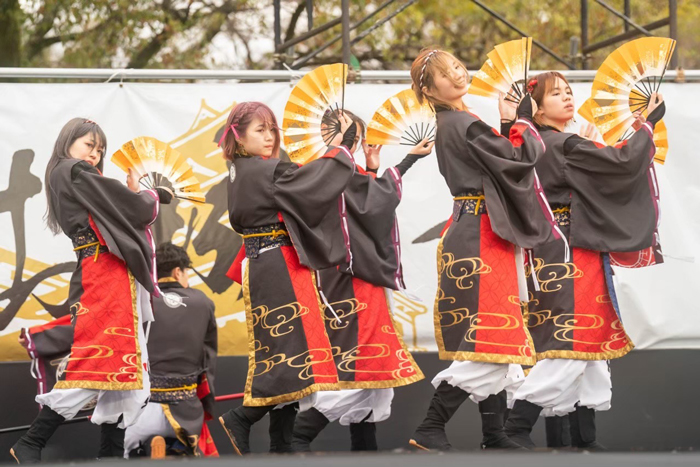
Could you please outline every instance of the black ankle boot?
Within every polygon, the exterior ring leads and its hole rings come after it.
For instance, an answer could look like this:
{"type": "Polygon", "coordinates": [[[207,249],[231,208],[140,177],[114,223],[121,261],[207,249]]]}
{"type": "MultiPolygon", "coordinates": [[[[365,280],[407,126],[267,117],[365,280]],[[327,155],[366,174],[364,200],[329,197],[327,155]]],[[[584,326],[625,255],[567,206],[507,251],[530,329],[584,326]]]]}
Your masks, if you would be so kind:
{"type": "Polygon", "coordinates": [[[524,448],[509,439],[504,430],[504,416],[507,409],[507,395],[505,390],[498,394],[491,395],[486,399],[478,403],[482,421],[482,429],[483,437],[481,445],[481,449],[495,449],[518,450],[523,450],[524,448]]]}
{"type": "Polygon", "coordinates": [[[294,452],[292,445],[293,434],[298,408],[298,403],[293,403],[285,406],[280,409],[270,411],[270,423],[269,427],[270,445],[270,453],[289,453],[294,452]]]}
{"type": "Polygon", "coordinates": [[[275,407],[273,406],[252,407],[242,406],[238,407],[238,408],[231,410],[219,417],[220,422],[227,434],[234,448],[235,454],[241,455],[250,453],[249,440],[251,426],[260,420],[275,407]]]}
{"type": "Polygon", "coordinates": [[[39,414],[25,435],[20,438],[10,450],[10,453],[19,464],[24,464],[37,463],[41,462],[41,451],[59,426],[66,420],[60,415],[47,406],[43,406],[39,414]]]}
{"type": "Polygon", "coordinates": [[[351,451],[377,451],[378,449],[376,438],[376,423],[364,421],[363,422],[350,424],[351,444],[351,451]]]}
{"type": "Polygon", "coordinates": [[[101,425],[101,432],[100,447],[98,455],[98,459],[115,458],[124,458],[124,443],[125,429],[119,428],[119,422],[112,424],[105,423],[101,425]]]}
{"type": "Polygon", "coordinates": [[[596,441],[595,410],[584,406],[576,406],[576,410],[569,414],[570,423],[571,443],[572,447],[584,450],[599,452],[608,450],[605,447],[596,441]]]}
{"type": "Polygon", "coordinates": [[[534,443],[530,438],[530,434],[543,408],[525,400],[516,400],[507,420],[505,424],[505,433],[514,442],[527,449],[533,449],[536,447],[534,443]]]}
{"type": "Polygon", "coordinates": [[[311,452],[310,444],[329,423],[329,420],[320,412],[314,408],[309,409],[309,410],[302,412],[297,415],[294,427],[292,444],[294,452],[311,452]]]}
{"type": "Polygon", "coordinates": [[[558,449],[571,447],[570,424],[568,415],[563,416],[554,416],[545,418],[547,447],[550,448],[558,449]]]}
{"type": "Polygon", "coordinates": [[[425,418],[416,430],[412,438],[409,443],[417,448],[425,450],[437,450],[446,451],[451,449],[451,445],[448,441],[445,431],[445,426],[460,406],[469,396],[467,392],[457,387],[453,387],[443,380],[436,390],[432,399],[425,418]]]}

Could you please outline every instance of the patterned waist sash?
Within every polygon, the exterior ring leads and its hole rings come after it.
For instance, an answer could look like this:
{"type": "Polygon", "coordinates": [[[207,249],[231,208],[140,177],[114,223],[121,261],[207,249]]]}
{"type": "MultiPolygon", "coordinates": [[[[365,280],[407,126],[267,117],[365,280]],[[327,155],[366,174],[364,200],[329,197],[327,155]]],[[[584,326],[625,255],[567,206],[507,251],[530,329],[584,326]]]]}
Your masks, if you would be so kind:
{"type": "Polygon", "coordinates": [[[479,190],[471,190],[454,197],[453,214],[453,221],[457,222],[463,214],[479,215],[486,212],[485,198],[483,192],[479,190]]]}
{"type": "Polygon", "coordinates": [[[188,400],[197,398],[197,376],[187,376],[183,377],[171,376],[160,376],[150,375],[151,385],[151,397],[149,401],[163,403],[188,400]]]}
{"type": "Polygon", "coordinates": [[[244,241],[245,251],[247,258],[257,258],[261,252],[282,246],[292,246],[292,242],[286,229],[286,226],[282,223],[277,223],[249,229],[243,229],[243,233],[242,237],[244,241]]]}
{"type": "Polygon", "coordinates": [[[555,220],[559,226],[566,226],[570,225],[570,221],[571,215],[570,206],[566,205],[558,204],[553,204],[549,207],[551,207],[555,220]]]}
{"type": "Polygon", "coordinates": [[[96,262],[99,255],[99,253],[107,253],[109,250],[105,245],[101,245],[96,234],[92,228],[89,226],[77,232],[70,237],[75,251],[77,255],[77,260],[80,261],[85,258],[93,255],[96,262]]]}

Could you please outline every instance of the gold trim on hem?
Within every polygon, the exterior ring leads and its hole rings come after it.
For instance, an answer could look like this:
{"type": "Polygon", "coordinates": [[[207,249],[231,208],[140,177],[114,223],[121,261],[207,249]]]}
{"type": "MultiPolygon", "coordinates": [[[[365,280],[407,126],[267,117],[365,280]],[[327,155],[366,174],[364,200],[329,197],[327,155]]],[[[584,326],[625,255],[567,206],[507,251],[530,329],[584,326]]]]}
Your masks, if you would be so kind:
{"type": "Polygon", "coordinates": [[[530,357],[517,355],[511,355],[476,352],[461,351],[451,352],[440,350],[439,353],[439,358],[442,360],[465,361],[469,361],[491,363],[502,363],[526,365],[534,366],[536,362],[535,356],[530,357]]]}
{"type": "Polygon", "coordinates": [[[143,389],[142,383],[136,382],[107,382],[97,381],[75,380],[71,380],[67,381],[63,380],[55,383],[54,388],[61,389],[68,389],[79,388],[84,389],[107,390],[123,391],[130,390],[139,390],[143,389]]]}
{"type": "Polygon", "coordinates": [[[563,350],[553,350],[537,353],[537,362],[546,359],[559,359],[582,360],[594,361],[603,360],[608,360],[620,358],[626,355],[634,348],[634,344],[630,341],[628,345],[619,350],[598,353],[592,352],[587,352],[563,350]]]}
{"type": "Polygon", "coordinates": [[[338,385],[340,390],[351,389],[379,389],[400,387],[409,385],[424,379],[423,373],[422,373],[419,368],[417,374],[412,376],[397,379],[378,381],[339,381],[338,385]]]}
{"type": "Polygon", "coordinates": [[[179,424],[172,414],[171,409],[169,404],[163,403],[159,403],[167,420],[173,429],[175,433],[177,438],[183,445],[188,446],[192,449],[195,457],[200,457],[200,451],[199,453],[198,443],[192,444],[189,440],[187,431],[179,424]]]}
{"type": "Polygon", "coordinates": [[[286,394],[264,398],[253,398],[247,387],[244,398],[243,405],[255,407],[275,405],[282,403],[298,401],[299,400],[306,396],[319,391],[336,391],[340,389],[337,383],[315,383],[301,390],[286,394]]]}

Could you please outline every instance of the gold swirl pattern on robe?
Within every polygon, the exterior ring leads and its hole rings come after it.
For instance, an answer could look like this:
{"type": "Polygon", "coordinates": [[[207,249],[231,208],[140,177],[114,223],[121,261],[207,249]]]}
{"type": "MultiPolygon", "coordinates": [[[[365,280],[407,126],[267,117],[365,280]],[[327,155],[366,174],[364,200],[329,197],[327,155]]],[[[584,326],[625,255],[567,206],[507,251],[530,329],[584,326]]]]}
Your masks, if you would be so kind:
{"type": "Polygon", "coordinates": [[[259,325],[264,329],[269,330],[272,337],[279,337],[288,334],[296,328],[289,323],[298,318],[309,313],[309,309],[298,302],[293,302],[270,310],[266,305],[262,305],[253,309],[251,313],[253,321],[253,327],[259,325]],[[269,323],[267,319],[272,319],[271,315],[278,313],[276,319],[280,322],[274,323],[269,323]],[[281,312],[286,309],[293,311],[290,317],[281,312]],[[284,330],[280,329],[285,325],[289,326],[284,330]]]}
{"type": "Polygon", "coordinates": [[[563,314],[556,316],[553,320],[556,327],[561,328],[554,333],[554,337],[558,340],[564,342],[568,342],[591,345],[598,345],[600,342],[587,342],[574,339],[569,333],[572,333],[577,330],[588,330],[601,328],[604,324],[604,319],[600,316],[592,314],[563,314]],[[592,319],[592,324],[588,326],[584,326],[579,323],[583,320],[580,318],[588,318],[592,319]]]}
{"type": "Polygon", "coordinates": [[[358,313],[367,309],[367,304],[359,302],[356,298],[353,298],[330,303],[337,316],[341,321],[340,323],[330,311],[327,306],[323,306],[323,317],[328,323],[329,327],[333,330],[338,330],[346,328],[351,321],[344,319],[350,316],[358,313]],[[349,305],[350,309],[345,309],[347,305],[349,305]]]}
{"type": "Polygon", "coordinates": [[[556,292],[562,289],[562,284],[556,283],[564,280],[581,278],[585,274],[573,263],[545,263],[543,259],[535,257],[533,270],[541,292],[556,292]]]}
{"type": "Polygon", "coordinates": [[[520,354],[526,356],[525,349],[529,348],[527,339],[525,340],[525,344],[513,344],[484,341],[480,341],[475,338],[475,333],[480,330],[509,330],[521,328],[518,318],[509,314],[481,312],[478,315],[471,318],[469,329],[465,337],[465,341],[469,343],[519,348],[520,354]],[[499,326],[486,326],[480,324],[485,316],[493,316],[501,318],[504,320],[503,325],[499,326]]]}
{"type": "Polygon", "coordinates": [[[130,337],[128,338],[135,337],[131,328],[121,327],[111,327],[104,330],[103,333],[106,335],[112,335],[124,337],[130,337]]]}
{"type": "Polygon", "coordinates": [[[333,355],[331,349],[322,348],[318,349],[311,349],[294,356],[288,357],[283,353],[277,354],[263,360],[256,361],[253,376],[260,376],[270,371],[276,366],[282,364],[286,364],[290,367],[295,368],[301,368],[298,377],[303,380],[326,376],[325,374],[319,375],[314,374],[312,369],[313,365],[333,361],[333,355]],[[263,368],[262,372],[258,368],[261,364],[263,368]]]}
{"type": "Polygon", "coordinates": [[[462,290],[471,289],[474,285],[473,276],[491,273],[493,269],[489,266],[479,257],[456,259],[452,253],[443,253],[439,259],[438,268],[438,274],[442,276],[443,272],[448,278],[454,280],[457,287],[462,290]],[[464,283],[468,280],[468,284],[464,283]]]}
{"type": "Polygon", "coordinates": [[[456,298],[446,296],[442,288],[438,286],[436,301],[437,306],[436,309],[439,317],[440,327],[443,328],[454,326],[471,317],[470,311],[465,307],[458,308],[450,310],[440,310],[440,302],[447,302],[450,304],[456,303],[456,298]],[[451,319],[447,324],[443,324],[443,317],[450,317],[451,319]]]}

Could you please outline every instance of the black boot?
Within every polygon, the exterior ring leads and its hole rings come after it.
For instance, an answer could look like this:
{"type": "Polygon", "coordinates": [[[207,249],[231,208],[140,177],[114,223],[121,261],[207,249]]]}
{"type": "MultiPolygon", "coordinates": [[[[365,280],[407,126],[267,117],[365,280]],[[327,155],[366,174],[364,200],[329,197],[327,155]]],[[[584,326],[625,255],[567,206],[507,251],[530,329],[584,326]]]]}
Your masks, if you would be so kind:
{"type": "Polygon", "coordinates": [[[584,450],[593,451],[607,451],[605,447],[596,441],[595,410],[584,406],[576,406],[576,410],[569,414],[570,423],[571,443],[572,447],[584,450]]]}
{"type": "Polygon", "coordinates": [[[231,410],[219,417],[220,422],[227,434],[234,448],[236,454],[241,455],[250,453],[249,440],[251,426],[260,420],[275,407],[273,406],[252,407],[242,406],[238,407],[238,408],[231,410]]]}
{"type": "Polygon", "coordinates": [[[563,416],[554,416],[545,418],[547,447],[550,448],[558,449],[571,447],[570,424],[568,415],[563,416]]]}
{"type": "Polygon", "coordinates": [[[312,408],[300,413],[296,418],[293,433],[293,439],[292,444],[294,452],[311,452],[310,444],[329,423],[329,420],[320,412],[316,408],[312,408]]]}
{"type": "Polygon", "coordinates": [[[372,412],[360,423],[350,423],[351,445],[351,451],[376,451],[378,450],[376,438],[376,426],[374,422],[368,422],[366,421],[373,413],[372,412]]]}
{"type": "Polygon", "coordinates": [[[124,443],[125,429],[119,428],[119,422],[113,424],[105,423],[101,424],[101,432],[100,447],[98,455],[98,459],[115,458],[124,458],[124,443]]]}
{"type": "Polygon", "coordinates": [[[416,430],[412,438],[409,443],[417,448],[425,450],[435,450],[446,451],[451,449],[445,431],[445,426],[460,406],[469,396],[467,392],[457,387],[453,387],[443,380],[436,390],[432,399],[425,418],[416,430]]]}
{"type": "Polygon", "coordinates": [[[43,406],[39,414],[25,435],[20,438],[10,450],[10,453],[19,464],[37,463],[41,462],[41,452],[50,438],[56,430],[66,419],[47,406],[43,406]]]}
{"type": "Polygon", "coordinates": [[[494,449],[523,450],[524,448],[509,439],[504,430],[504,416],[507,409],[507,395],[505,390],[498,394],[491,395],[486,399],[478,403],[482,421],[482,429],[483,437],[481,445],[481,449],[494,449]]]}
{"type": "Polygon", "coordinates": [[[514,442],[527,449],[534,449],[536,444],[530,439],[530,434],[543,408],[525,400],[516,400],[507,420],[505,424],[505,433],[514,442]]]}
{"type": "Polygon", "coordinates": [[[298,408],[298,403],[294,403],[283,407],[280,409],[270,411],[270,423],[269,427],[270,445],[270,453],[289,453],[294,452],[292,445],[293,434],[298,408]]]}

